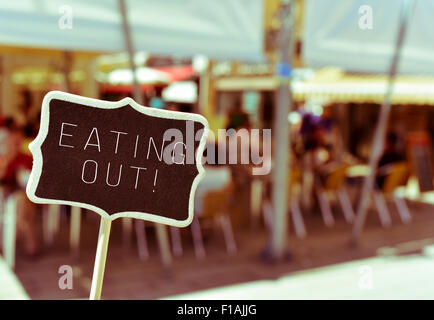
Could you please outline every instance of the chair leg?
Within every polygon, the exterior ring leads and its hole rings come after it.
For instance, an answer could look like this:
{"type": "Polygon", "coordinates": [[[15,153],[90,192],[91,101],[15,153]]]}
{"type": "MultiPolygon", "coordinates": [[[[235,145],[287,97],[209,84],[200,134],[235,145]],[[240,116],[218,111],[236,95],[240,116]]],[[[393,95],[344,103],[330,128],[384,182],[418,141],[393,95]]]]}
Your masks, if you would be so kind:
{"type": "Polygon", "coordinates": [[[318,189],[316,193],[317,193],[317,197],[319,202],[321,212],[323,219],[324,222],[327,227],[333,226],[335,221],[334,220],[329,201],[326,194],[323,190],[319,189],[318,189]]]}
{"type": "Polygon", "coordinates": [[[81,209],[82,208],[73,206],[72,208],[71,206],[70,227],[70,248],[71,252],[74,257],[78,257],[79,255],[81,224],[81,209]]]}
{"type": "Polygon", "coordinates": [[[200,224],[197,218],[193,218],[193,220],[191,226],[194,247],[196,258],[199,260],[204,259],[206,255],[203,242],[200,226],[200,224]]]}
{"type": "Polygon", "coordinates": [[[43,216],[43,233],[44,243],[48,246],[52,246],[55,240],[56,228],[58,231],[58,224],[60,221],[59,217],[60,213],[60,206],[55,204],[50,204],[44,207],[43,216]]]}
{"type": "Polygon", "coordinates": [[[379,215],[380,221],[383,227],[390,227],[391,225],[391,219],[389,211],[384,197],[381,193],[382,192],[374,191],[373,194],[374,201],[379,215]]]}
{"type": "Polygon", "coordinates": [[[168,238],[167,230],[166,225],[155,223],[156,236],[157,238],[163,269],[169,272],[171,272],[170,271],[172,267],[172,257],[170,249],[170,242],[168,238]]]}
{"type": "Polygon", "coordinates": [[[122,218],[122,242],[125,249],[127,250],[131,249],[132,241],[132,234],[133,222],[132,218],[122,218]]]}
{"type": "Polygon", "coordinates": [[[53,237],[51,233],[49,222],[49,209],[48,205],[44,205],[42,208],[42,233],[44,245],[49,246],[53,243],[53,237]]]}
{"type": "Polygon", "coordinates": [[[251,219],[252,217],[251,225],[252,227],[256,227],[258,223],[260,216],[261,207],[262,193],[262,181],[258,179],[256,179],[252,181],[251,186],[251,196],[250,200],[251,212],[251,219]]]}
{"type": "Polygon", "coordinates": [[[228,254],[236,254],[237,250],[237,249],[232,228],[231,222],[229,217],[228,214],[221,214],[219,218],[223,233],[226,245],[226,247],[228,254]]]}
{"type": "MultiPolygon", "coordinates": [[[[0,238],[3,242],[4,223],[4,203],[5,199],[1,193],[1,190],[0,192],[0,238]]],[[[3,244],[4,243],[0,244],[3,245],[3,244]]]]}
{"type": "Polygon", "coordinates": [[[60,225],[62,213],[65,208],[65,206],[57,205],[53,205],[53,209],[52,207],[53,213],[53,217],[52,215],[53,223],[53,233],[55,237],[57,237],[60,231],[60,225]]]}
{"type": "Polygon", "coordinates": [[[136,219],[135,222],[135,228],[137,244],[139,259],[143,261],[147,260],[149,257],[149,253],[147,243],[145,227],[145,223],[144,221],[140,219],[136,219]]]}
{"type": "Polygon", "coordinates": [[[355,214],[347,191],[345,188],[340,188],[338,191],[338,197],[345,219],[348,223],[352,224],[355,218],[355,214]]]}
{"type": "Polygon", "coordinates": [[[270,231],[272,230],[272,224],[273,226],[272,218],[273,212],[271,204],[268,200],[266,202],[265,200],[262,207],[263,211],[264,226],[270,231]]]}
{"type": "Polygon", "coordinates": [[[295,198],[290,200],[290,208],[292,220],[293,221],[296,235],[300,238],[305,238],[307,234],[306,231],[302,215],[298,201],[295,198]]]}
{"type": "Polygon", "coordinates": [[[17,204],[16,199],[13,195],[7,198],[4,208],[4,219],[3,242],[3,252],[7,265],[12,269],[14,269],[15,265],[16,238],[17,208],[17,204]]]}
{"type": "Polygon", "coordinates": [[[411,222],[412,218],[410,212],[406,203],[404,199],[403,198],[395,197],[394,196],[394,201],[396,205],[398,212],[403,223],[406,224],[410,222],[411,222]]]}
{"type": "Polygon", "coordinates": [[[170,227],[171,238],[172,244],[172,248],[174,256],[178,256],[178,257],[183,255],[182,241],[181,240],[180,229],[176,227],[170,227]]]}

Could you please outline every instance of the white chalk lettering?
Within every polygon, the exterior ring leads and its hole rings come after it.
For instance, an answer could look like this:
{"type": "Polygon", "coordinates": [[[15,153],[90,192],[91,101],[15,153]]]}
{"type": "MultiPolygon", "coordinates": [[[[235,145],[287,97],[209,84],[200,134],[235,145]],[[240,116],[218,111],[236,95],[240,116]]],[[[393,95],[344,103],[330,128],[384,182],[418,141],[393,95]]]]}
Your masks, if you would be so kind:
{"type": "Polygon", "coordinates": [[[64,125],[68,125],[70,126],[77,127],[77,125],[75,124],[70,123],[62,122],[60,135],[59,140],[59,146],[71,148],[74,148],[74,146],[70,145],[62,144],[62,138],[63,136],[67,136],[71,137],[73,136],[72,134],[68,134],[64,133],[64,125]]]}
{"type": "Polygon", "coordinates": [[[137,169],[136,175],[135,188],[136,190],[138,186],[138,181],[140,173],[140,170],[147,170],[147,168],[143,167],[130,166],[130,168],[137,169]]]}
{"type": "Polygon", "coordinates": [[[117,187],[120,183],[122,172],[122,165],[120,165],[119,173],[117,182],[116,184],[112,184],[109,182],[110,168],[110,161],[108,164],[106,177],[106,181],[107,185],[113,187],[117,187]]]}
{"type": "Polygon", "coordinates": [[[100,152],[100,142],[97,128],[94,127],[91,132],[86,143],[84,147],[84,150],[86,150],[87,146],[96,146],[98,148],[98,152],[100,152]],[[95,131],[95,133],[97,142],[96,144],[90,143],[90,141],[95,131]]]}
{"type": "Polygon", "coordinates": [[[119,138],[121,134],[128,135],[126,134],[128,133],[124,132],[115,131],[114,130],[109,132],[115,133],[117,134],[116,143],[115,150],[115,154],[117,154],[118,150],[119,138]]]}
{"type": "Polygon", "coordinates": [[[151,148],[151,144],[153,145],[155,152],[159,161],[161,161],[163,157],[163,150],[165,142],[164,138],[162,142],[161,149],[160,154],[159,154],[153,138],[154,137],[150,137],[149,140],[148,149],[147,158],[145,159],[149,159],[150,152],[151,148]]]}
{"type": "Polygon", "coordinates": [[[83,182],[87,184],[93,184],[96,180],[97,179],[98,163],[96,161],[92,160],[87,160],[83,163],[82,172],[82,177],[81,177],[83,182]],[[85,176],[85,172],[86,164],[89,162],[94,163],[95,165],[94,173],[94,177],[92,181],[86,181],[84,177],[85,176]]]}
{"type": "Polygon", "coordinates": [[[136,135],[135,147],[134,152],[134,158],[136,158],[137,154],[137,149],[139,137],[139,135],[136,135]]]}

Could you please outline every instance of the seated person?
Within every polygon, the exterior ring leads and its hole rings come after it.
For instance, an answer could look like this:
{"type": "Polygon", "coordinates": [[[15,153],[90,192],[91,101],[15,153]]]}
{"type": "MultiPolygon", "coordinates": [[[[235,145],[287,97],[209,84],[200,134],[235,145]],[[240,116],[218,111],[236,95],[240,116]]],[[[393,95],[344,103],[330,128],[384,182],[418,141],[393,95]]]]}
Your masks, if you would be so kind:
{"type": "Polygon", "coordinates": [[[376,180],[378,188],[382,188],[386,178],[387,174],[381,172],[390,164],[405,161],[405,157],[403,153],[399,151],[398,145],[399,143],[399,139],[397,133],[392,132],[387,135],[385,145],[384,151],[379,161],[378,167],[379,167],[377,174],[376,180]]]}

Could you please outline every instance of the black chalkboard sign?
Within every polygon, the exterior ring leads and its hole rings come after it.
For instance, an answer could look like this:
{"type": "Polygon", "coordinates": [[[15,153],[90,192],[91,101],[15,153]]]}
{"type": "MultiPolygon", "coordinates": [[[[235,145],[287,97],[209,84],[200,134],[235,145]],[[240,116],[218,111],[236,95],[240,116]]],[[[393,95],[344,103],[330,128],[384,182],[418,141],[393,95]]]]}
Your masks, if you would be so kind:
{"type": "Polygon", "coordinates": [[[47,203],[64,204],[87,208],[96,212],[107,219],[113,220],[119,217],[132,217],[180,227],[188,225],[192,220],[195,189],[205,173],[202,164],[202,155],[208,130],[208,124],[205,118],[199,115],[143,107],[130,98],[115,102],[102,101],[56,91],[47,94],[43,101],[40,132],[29,146],[35,160],[27,188],[28,198],[37,203],[47,203]]]}

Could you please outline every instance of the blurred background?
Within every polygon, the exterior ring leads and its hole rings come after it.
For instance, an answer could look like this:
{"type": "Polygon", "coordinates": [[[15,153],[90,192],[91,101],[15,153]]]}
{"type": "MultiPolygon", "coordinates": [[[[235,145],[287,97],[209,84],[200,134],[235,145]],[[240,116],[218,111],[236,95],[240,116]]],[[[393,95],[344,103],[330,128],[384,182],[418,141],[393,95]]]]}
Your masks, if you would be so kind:
{"type": "MultiPolygon", "coordinates": [[[[129,0],[69,1],[19,0],[0,3],[0,218],[1,224],[0,299],[86,299],[89,295],[100,217],[89,210],[53,205],[34,205],[25,196],[25,186],[33,162],[27,146],[38,134],[42,100],[47,91],[58,90],[114,102],[128,96],[149,107],[202,114],[208,119],[211,130],[217,135],[219,129],[247,130],[250,136],[243,140],[251,154],[248,164],[206,164],[207,175],[197,190],[194,221],[188,228],[158,227],[148,222],[119,219],[113,222],[102,295],[102,299],[353,299],[434,298],[434,188],[433,184],[434,84],[434,0],[373,1],[295,0],[184,0],[129,0]],[[264,175],[254,175],[254,149],[272,166],[264,175]],[[267,139],[253,139],[252,129],[271,130],[271,154],[267,153],[267,139]]],[[[212,147],[219,151],[230,136],[219,137],[212,147]]]]}

